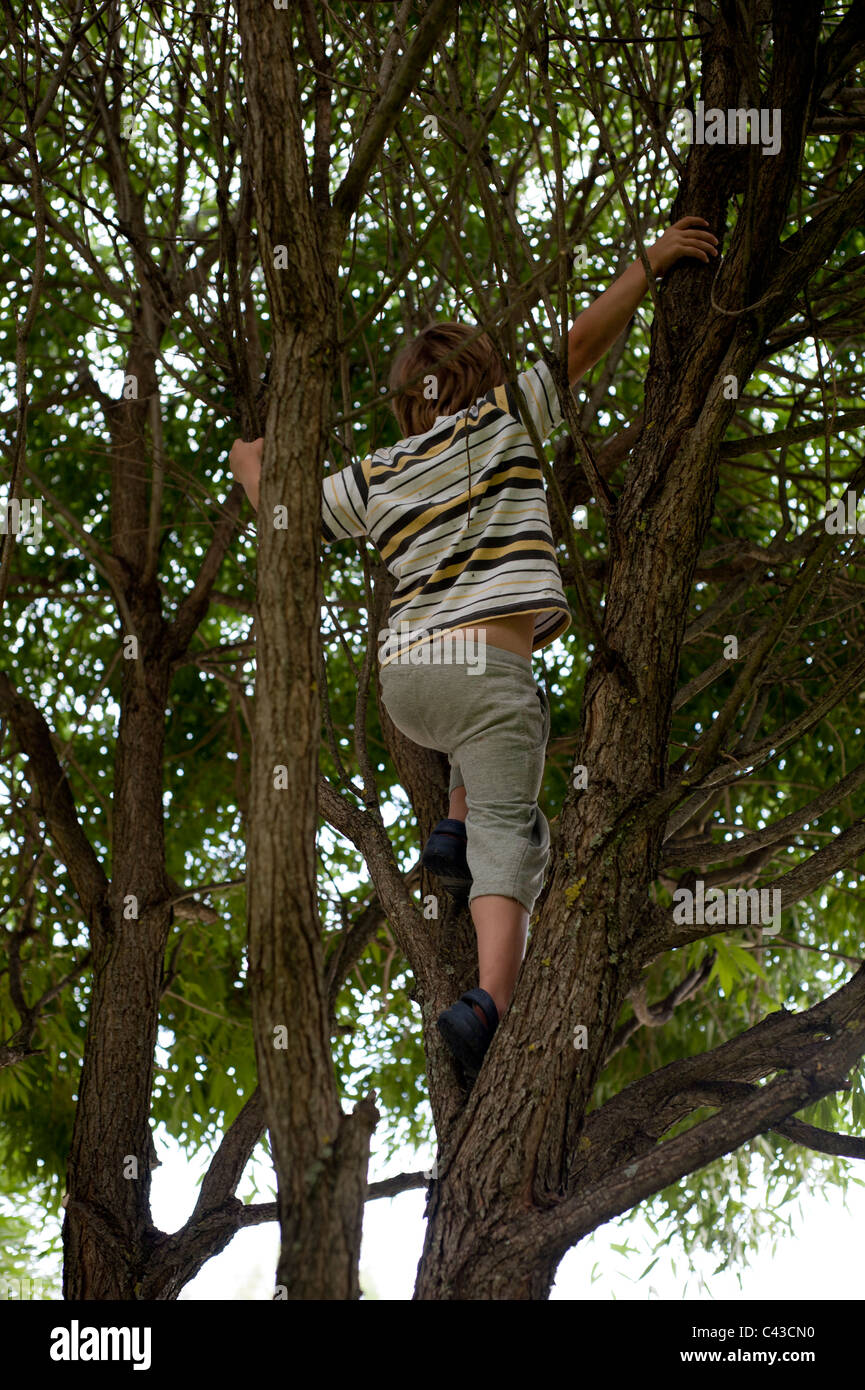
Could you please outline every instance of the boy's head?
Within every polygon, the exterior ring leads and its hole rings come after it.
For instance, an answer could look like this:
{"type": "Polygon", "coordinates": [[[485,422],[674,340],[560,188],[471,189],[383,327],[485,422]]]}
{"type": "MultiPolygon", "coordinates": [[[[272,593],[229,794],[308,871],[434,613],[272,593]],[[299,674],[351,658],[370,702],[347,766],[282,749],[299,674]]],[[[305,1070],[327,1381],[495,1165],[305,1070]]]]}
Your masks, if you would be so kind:
{"type": "Polygon", "coordinates": [[[389,389],[398,393],[392,398],[392,406],[404,437],[427,432],[439,415],[449,415],[469,406],[492,388],[505,382],[504,368],[494,346],[486,333],[468,341],[475,330],[461,323],[446,321],[429,323],[396,355],[389,377],[389,389]]]}

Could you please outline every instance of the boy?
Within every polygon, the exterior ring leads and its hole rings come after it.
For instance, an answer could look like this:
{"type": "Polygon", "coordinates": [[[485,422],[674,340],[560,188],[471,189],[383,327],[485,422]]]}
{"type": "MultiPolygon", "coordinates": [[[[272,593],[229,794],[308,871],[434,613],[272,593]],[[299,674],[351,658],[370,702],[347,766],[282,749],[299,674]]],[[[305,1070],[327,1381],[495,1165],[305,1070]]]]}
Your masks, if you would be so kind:
{"type": "MultiPolygon", "coordinates": [[[[553,548],[542,472],[524,421],[531,417],[542,442],[563,419],[550,372],[541,359],[510,383],[490,339],[456,323],[430,324],[398,354],[391,372],[392,405],[403,435],[399,443],[323,479],[322,530],[325,542],[368,534],[396,579],[379,671],[381,697],[395,725],[415,743],[447,752],[451,768],[449,815],[434,828],[421,860],[452,891],[466,890],[478,941],[479,984],[438,1017],[438,1027],[471,1087],[512,993],[524,953],[530,915],[540,892],[550,848],[549,826],[537,803],[551,721],[546,696],[532,676],[531,653],[558,638],[572,622],[553,548]],[[484,668],[449,660],[453,635],[482,644],[484,668]]],[[[648,289],[643,266],[637,259],[575,322],[568,336],[568,376],[571,387],[603,356],[625,327],[648,289]]],[[[717,241],[701,217],[685,217],[672,226],[646,253],[654,274],[661,274],[682,256],[705,261],[717,254],[717,241]]],[[[229,456],[233,471],[257,509],[262,439],[248,445],[237,439],[229,456]]]]}

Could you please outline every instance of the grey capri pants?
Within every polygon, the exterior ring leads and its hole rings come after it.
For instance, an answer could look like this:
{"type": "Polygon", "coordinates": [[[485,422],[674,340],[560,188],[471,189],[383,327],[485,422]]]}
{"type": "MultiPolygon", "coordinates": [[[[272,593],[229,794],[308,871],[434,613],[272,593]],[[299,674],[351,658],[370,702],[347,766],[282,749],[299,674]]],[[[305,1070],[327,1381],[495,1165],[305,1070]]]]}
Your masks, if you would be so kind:
{"type": "Polygon", "coordinates": [[[531,914],[542,887],[550,850],[549,823],[537,804],[550,729],[550,710],[545,692],[534,680],[530,658],[485,644],[485,670],[473,672],[466,662],[409,664],[395,660],[378,669],[383,703],[394,724],[414,743],[446,753],[451,766],[449,792],[464,785],[467,805],[467,861],[473,880],[468,899],[493,894],[517,899],[531,914]]]}

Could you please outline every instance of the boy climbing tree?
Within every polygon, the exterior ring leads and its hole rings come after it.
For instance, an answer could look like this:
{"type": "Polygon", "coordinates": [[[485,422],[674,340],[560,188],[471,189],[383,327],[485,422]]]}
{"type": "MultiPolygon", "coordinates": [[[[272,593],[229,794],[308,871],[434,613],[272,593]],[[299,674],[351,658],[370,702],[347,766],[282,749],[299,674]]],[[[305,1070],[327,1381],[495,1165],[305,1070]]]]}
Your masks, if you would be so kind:
{"type": "MultiPolygon", "coordinates": [[[[530,423],[543,443],[563,419],[550,368],[542,358],[510,381],[490,337],[460,323],[431,323],[399,352],[390,375],[401,440],[323,479],[322,532],[325,542],[368,535],[396,580],[378,673],[383,703],[394,723],[414,743],[445,752],[451,766],[448,815],[434,827],[421,859],[451,892],[466,894],[477,937],[479,983],[438,1016],[438,1026],[471,1089],[498,1023],[511,1000],[550,852],[549,824],[537,803],[551,721],[545,693],[532,674],[531,656],[567,631],[571,618],[555,556],[542,473],[529,432],[530,423]],[[483,669],[453,658],[455,633],[482,644],[483,669]]],[[[639,258],[575,320],[567,340],[568,377],[571,388],[605,354],[626,326],[649,287],[639,258]]],[[[691,215],[676,222],[646,251],[653,274],[661,275],[683,256],[707,262],[719,252],[705,219],[691,215]]],[[[236,439],[230,453],[231,468],[257,510],[263,438],[247,443],[236,439]]]]}

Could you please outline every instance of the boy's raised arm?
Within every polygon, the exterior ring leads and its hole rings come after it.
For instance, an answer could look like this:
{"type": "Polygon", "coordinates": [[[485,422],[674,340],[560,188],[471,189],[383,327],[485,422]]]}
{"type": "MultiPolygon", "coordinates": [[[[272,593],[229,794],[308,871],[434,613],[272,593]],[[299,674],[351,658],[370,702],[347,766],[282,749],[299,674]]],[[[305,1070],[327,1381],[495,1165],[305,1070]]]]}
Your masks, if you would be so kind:
{"type": "MultiPolygon", "coordinates": [[[[568,374],[571,387],[607,352],[632,317],[648,288],[645,272],[641,260],[637,260],[575,320],[568,336],[568,374]]],[[[646,251],[649,263],[655,275],[662,273],[682,256],[696,258],[708,263],[711,256],[717,256],[717,239],[709,230],[705,219],[689,215],[674,224],[646,251]]]]}

